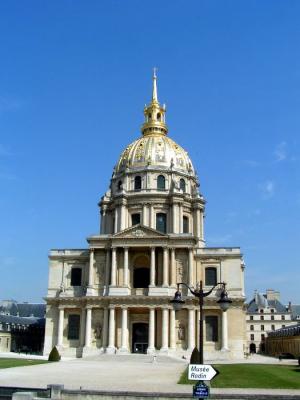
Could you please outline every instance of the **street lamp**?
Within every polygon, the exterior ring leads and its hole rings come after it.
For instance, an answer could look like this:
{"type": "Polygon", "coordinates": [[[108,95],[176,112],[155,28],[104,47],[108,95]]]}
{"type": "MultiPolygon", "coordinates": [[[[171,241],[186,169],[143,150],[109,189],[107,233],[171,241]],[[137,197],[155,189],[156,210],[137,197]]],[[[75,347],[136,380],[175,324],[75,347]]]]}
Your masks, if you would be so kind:
{"type": "Polygon", "coordinates": [[[232,302],[228,297],[226,290],[226,282],[220,282],[213,286],[212,289],[207,292],[203,292],[203,283],[201,279],[199,288],[194,290],[189,286],[185,283],[181,282],[182,283],[177,283],[177,290],[175,293],[174,297],[171,301],[175,310],[180,310],[185,302],[182,298],[182,295],[179,289],[180,285],[187,287],[192,294],[199,299],[200,312],[199,331],[199,345],[200,361],[199,359],[200,364],[204,364],[203,355],[203,310],[204,298],[210,295],[215,288],[220,284],[220,297],[217,302],[223,312],[226,312],[232,302]]]}

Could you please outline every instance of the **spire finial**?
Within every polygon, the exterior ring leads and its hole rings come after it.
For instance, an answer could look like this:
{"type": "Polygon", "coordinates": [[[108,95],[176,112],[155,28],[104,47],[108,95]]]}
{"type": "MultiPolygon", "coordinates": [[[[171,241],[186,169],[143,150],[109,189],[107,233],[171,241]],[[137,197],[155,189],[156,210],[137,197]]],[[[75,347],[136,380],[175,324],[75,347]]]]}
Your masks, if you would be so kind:
{"type": "Polygon", "coordinates": [[[157,88],[157,74],[156,76],[157,69],[155,66],[153,69],[153,89],[152,98],[152,102],[158,103],[157,88]]]}

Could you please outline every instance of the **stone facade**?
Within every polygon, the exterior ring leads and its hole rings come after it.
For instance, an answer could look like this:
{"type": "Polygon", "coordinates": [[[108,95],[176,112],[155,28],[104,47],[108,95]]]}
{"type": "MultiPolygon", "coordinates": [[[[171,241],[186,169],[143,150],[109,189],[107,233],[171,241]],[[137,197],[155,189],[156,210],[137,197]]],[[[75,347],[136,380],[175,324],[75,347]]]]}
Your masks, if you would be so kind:
{"type": "Polygon", "coordinates": [[[62,354],[75,354],[79,356],[94,353],[124,353],[133,352],[189,354],[199,341],[199,306],[197,300],[185,291],[186,303],[181,311],[174,311],[170,302],[174,295],[177,282],[184,282],[195,288],[201,279],[205,289],[210,290],[217,282],[225,281],[228,294],[233,301],[231,308],[223,314],[217,304],[219,289],[218,285],[206,299],[204,309],[204,330],[205,358],[240,358],[244,351],[245,336],[244,285],[244,265],[240,248],[209,248],[205,246],[204,233],[204,221],[205,201],[199,190],[198,178],[186,151],[167,136],[167,127],[165,121],[165,106],[160,105],[157,98],[156,76],[154,74],[152,101],[144,108],[145,121],[142,127],[142,136],[124,149],[113,172],[109,189],[99,203],[101,214],[100,234],[88,237],[88,249],[50,251],[49,282],[47,298],[47,316],[44,353],[48,354],[54,345],[58,346],[62,354]]]}

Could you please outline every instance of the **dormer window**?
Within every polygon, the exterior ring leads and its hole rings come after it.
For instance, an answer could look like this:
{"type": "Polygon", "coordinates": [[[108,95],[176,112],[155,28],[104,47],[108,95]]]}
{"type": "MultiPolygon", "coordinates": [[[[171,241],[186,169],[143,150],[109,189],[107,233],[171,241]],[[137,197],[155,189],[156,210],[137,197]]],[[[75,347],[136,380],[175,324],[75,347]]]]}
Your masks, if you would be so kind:
{"type": "Polygon", "coordinates": [[[141,178],[141,176],[136,176],[134,182],[134,190],[141,190],[142,183],[141,178]]]}

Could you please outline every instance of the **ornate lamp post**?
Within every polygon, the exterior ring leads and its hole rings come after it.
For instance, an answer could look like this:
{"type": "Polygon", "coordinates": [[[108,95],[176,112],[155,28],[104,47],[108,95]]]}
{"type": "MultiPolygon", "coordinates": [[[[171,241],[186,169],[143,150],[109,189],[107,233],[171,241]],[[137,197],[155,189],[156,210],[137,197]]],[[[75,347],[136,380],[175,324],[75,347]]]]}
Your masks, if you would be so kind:
{"type": "Polygon", "coordinates": [[[185,302],[182,298],[182,295],[179,289],[180,285],[187,287],[192,294],[199,299],[200,315],[199,328],[199,344],[200,350],[199,348],[200,358],[199,363],[202,364],[204,363],[203,356],[203,310],[204,298],[210,295],[215,288],[219,285],[221,291],[219,296],[221,296],[217,302],[219,304],[222,311],[226,312],[232,302],[228,297],[226,290],[226,282],[220,282],[213,286],[212,289],[207,292],[203,292],[203,283],[204,282],[200,281],[200,286],[194,290],[185,283],[181,282],[182,283],[177,283],[177,290],[174,297],[171,301],[175,310],[180,310],[185,302]]]}

